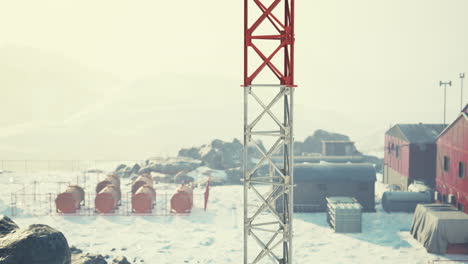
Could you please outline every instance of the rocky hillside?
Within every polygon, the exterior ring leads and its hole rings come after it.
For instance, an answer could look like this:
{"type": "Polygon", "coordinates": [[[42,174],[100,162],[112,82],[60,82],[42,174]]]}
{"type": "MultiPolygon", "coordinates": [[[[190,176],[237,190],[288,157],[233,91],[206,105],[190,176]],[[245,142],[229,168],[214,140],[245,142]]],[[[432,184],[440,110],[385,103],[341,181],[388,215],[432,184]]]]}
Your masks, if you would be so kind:
{"type": "MultiPolygon", "coordinates": [[[[236,138],[231,143],[216,139],[209,143],[198,147],[184,148],[180,150],[177,157],[165,158],[151,158],[141,163],[129,164],[121,164],[116,168],[115,173],[122,177],[136,177],[137,174],[146,173],[151,173],[156,181],[163,182],[179,183],[188,181],[203,182],[210,178],[214,184],[239,184],[242,177],[242,164],[243,144],[236,138]]],[[[321,153],[322,149],[322,141],[335,140],[351,140],[348,136],[323,130],[316,130],[314,134],[306,138],[304,142],[298,141],[295,142],[295,156],[308,155],[312,153],[321,153]]],[[[382,165],[382,160],[376,157],[363,155],[363,161],[374,164],[376,168],[377,172],[381,171],[382,165]]],[[[249,150],[250,155],[249,166],[254,164],[254,159],[260,159],[263,155],[254,147],[250,147],[249,150]]],[[[262,174],[267,174],[267,166],[262,166],[257,173],[262,174]]],[[[262,142],[257,142],[261,151],[267,152],[262,142]]]]}

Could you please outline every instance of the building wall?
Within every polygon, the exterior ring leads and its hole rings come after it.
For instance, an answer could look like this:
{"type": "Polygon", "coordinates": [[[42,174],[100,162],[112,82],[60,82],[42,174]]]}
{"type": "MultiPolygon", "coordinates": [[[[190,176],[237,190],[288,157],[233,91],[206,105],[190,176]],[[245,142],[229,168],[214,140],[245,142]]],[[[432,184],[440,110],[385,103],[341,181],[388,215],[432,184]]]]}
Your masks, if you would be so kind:
{"type": "MultiPolygon", "coordinates": [[[[389,169],[389,170],[384,170],[384,174],[388,171],[392,173],[391,175],[384,175],[384,179],[395,179],[394,172],[409,179],[410,174],[409,165],[410,154],[409,149],[409,143],[405,141],[395,137],[387,135],[385,135],[385,146],[384,163],[389,169]],[[399,149],[399,156],[397,156],[397,146],[399,149]]],[[[389,181],[384,183],[390,183],[389,181]]],[[[407,186],[404,187],[407,188],[407,186]]]]}
{"type": "Polygon", "coordinates": [[[437,143],[436,177],[436,190],[443,195],[447,196],[452,193],[456,198],[456,206],[460,204],[464,205],[464,209],[465,213],[468,213],[468,143],[468,122],[464,117],[460,117],[445,133],[438,138],[437,143]],[[465,162],[465,174],[464,178],[460,178],[458,174],[459,170],[459,162],[465,162]],[[449,171],[444,170],[444,156],[449,157],[449,171]]]}
{"type": "Polygon", "coordinates": [[[409,176],[410,180],[409,185],[414,180],[422,181],[429,185],[429,186],[434,187],[435,183],[436,171],[436,156],[437,154],[436,149],[436,144],[412,144],[408,147],[410,148],[409,171],[409,176]]]}
{"type": "Polygon", "coordinates": [[[326,211],[326,197],[335,196],[347,196],[356,198],[363,207],[363,211],[371,212],[375,212],[375,182],[358,182],[354,181],[338,182],[317,181],[315,182],[306,182],[300,183],[296,182],[297,185],[294,191],[294,196],[295,212],[302,212],[326,211]]]}
{"type": "Polygon", "coordinates": [[[390,184],[394,185],[399,186],[400,190],[405,191],[409,190],[408,189],[409,182],[409,178],[406,176],[393,169],[385,163],[384,168],[384,172],[383,179],[384,183],[390,184]]]}

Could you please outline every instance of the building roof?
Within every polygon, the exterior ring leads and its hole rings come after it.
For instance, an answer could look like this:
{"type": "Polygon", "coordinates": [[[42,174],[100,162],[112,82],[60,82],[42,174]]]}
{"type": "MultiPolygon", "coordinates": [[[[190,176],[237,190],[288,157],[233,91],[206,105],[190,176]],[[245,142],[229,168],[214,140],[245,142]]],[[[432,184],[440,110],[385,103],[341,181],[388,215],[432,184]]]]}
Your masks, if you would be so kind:
{"type": "Polygon", "coordinates": [[[459,119],[463,118],[463,119],[468,121],[468,103],[460,113],[458,117],[439,134],[438,138],[440,137],[447,131],[456,123],[457,123],[459,119]]]}
{"type": "Polygon", "coordinates": [[[398,124],[394,126],[386,132],[386,135],[395,136],[393,137],[399,138],[410,143],[419,143],[417,144],[426,143],[434,143],[435,141],[446,126],[442,124],[424,124],[420,123],[418,124],[398,124]]]}
{"type": "Polygon", "coordinates": [[[306,182],[320,181],[333,182],[340,182],[346,185],[349,181],[370,182],[374,182],[376,179],[376,174],[375,169],[372,164],[363,163],[359,164],[295,164],[294,169],[294,177],[297,182],[295,183],[306,182]]]}

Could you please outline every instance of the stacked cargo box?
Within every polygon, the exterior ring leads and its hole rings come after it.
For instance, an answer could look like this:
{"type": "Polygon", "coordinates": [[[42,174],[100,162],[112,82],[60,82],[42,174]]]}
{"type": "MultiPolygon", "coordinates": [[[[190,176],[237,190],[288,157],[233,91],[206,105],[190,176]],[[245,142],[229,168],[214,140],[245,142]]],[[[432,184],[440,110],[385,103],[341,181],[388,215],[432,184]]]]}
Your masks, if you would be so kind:
{"type": "Polygon", "coordinates": [[[327,197],[327,221],[332,228],[338,233],[360,233],[362,230],[362,206],[358,203],[356,199],[351,197],[340,197],[327,197]]]}

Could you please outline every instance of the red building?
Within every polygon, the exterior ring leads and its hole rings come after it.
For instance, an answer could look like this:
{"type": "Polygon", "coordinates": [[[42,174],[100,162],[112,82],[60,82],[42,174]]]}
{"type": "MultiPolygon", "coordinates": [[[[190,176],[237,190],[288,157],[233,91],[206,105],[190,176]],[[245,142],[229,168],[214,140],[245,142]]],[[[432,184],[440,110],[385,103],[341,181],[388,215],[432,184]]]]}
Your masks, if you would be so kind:
{"type": "Polygon", "coordinates": [[[391,184],[399,187],[400,190],[406,191],[411,183],[416,180],[424,182],[430,186],[434,186],[436,174],[436,146],[435,142],[438,136],[446,126],[439,124],[421,124],[398,124],[389,129],[385,135],[385,147],[383,177],[384,183],[391,184]]]}
{"type": "Polygon", "coordinates": [[[468,104],[460,114],[457,119],[444,130],[437,139],[437,175],[436,179],[437,201],[450,203],[466,213],[468,213],[468,181],[466,173],[466,165],[468,162],[468,104]]]}

